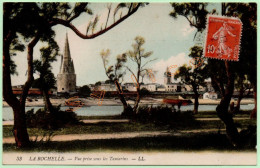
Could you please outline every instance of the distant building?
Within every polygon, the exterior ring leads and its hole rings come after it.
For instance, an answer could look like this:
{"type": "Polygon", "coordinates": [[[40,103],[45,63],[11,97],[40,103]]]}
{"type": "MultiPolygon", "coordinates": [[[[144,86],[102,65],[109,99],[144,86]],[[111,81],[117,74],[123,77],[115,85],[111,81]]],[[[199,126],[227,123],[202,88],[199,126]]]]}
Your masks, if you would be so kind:
{"type": "Polygon", "coordinates": [[[172,77],[171,72],[170,72],[168,67],[167,66],[166,71],[164,74],[164,81],[165,91],[170,92],[181,92],[182,90],[182,86],[181,84],[176,82],[177,83],[173,83],[172,81],[172,77]]]}
{"type": "Polygon", "coordinates": [[[211,81],[206,81],[206,87],[205,87],[207,92],[214,92],[215,91],[213,87],[212,86],[211,81]]]}
{"type": "Polygon", "coordinates": [[[107,91],[117,91],[116,87],[114,83],[109,83],[101,82],[101,84],[96,86],[94,86],[94,90],[97,91],[102,91],[100,90],[107,91]]]}
{"type": "Polygon", "coordinates": [[[134,83],[124,83],[124,88],[129,91],[137,91],[136,86],[138,84],[134,83]]]}
{"type": "Polygon", "coordinates": [[[203,99],[217,99],[218,97],[217,93],[213,92],[207,92],[203,94],[203,99]]]}
{"type": "Polygon", "coordinates": [[[15,88],[23,88],[25,86],[23,85],[16,85],[11,87],[14,89],[15,88]]]}
{"type": "Polygon", "coordinates": [[[171,77],[172,79],[171,72],[169,70],[168,65],[164,74],[164,83],[165,85],[170,84],[171,84],[171,77]]]}
{"type": "Polygon", "coordinates": [[[167,84],[165,85],[166,91],[171,92],[181,92],[182,90],[182,88],[181,84],[177,83],[170,83],[172,84],[167,84]]]}
{"type": "Polygon", "coordinates": [[[157,91],[160,92],[165,92],[166,90],[165,86],[163,85],[158,85],[157,87],[157,91]]]}
{"type": "Polygon", "coordinates": [[[158,84],[154,83],[150,83],[148,84],[142,84],[140,87],[140,89],[144,88],[151,92],[153,92],[157,91],[157,88],[158,84]]]}
{"type": "Polygon", "coordinates": [[[73,61],[71,57],[70,51],[68,37],[66,33],[66,38],[65,42],[64,53],[61,60],[60,72],[59,73],[57,76],[57,92],[60,93],[71,93],[76,92],[76,75],[75,73],[73,61]]]}

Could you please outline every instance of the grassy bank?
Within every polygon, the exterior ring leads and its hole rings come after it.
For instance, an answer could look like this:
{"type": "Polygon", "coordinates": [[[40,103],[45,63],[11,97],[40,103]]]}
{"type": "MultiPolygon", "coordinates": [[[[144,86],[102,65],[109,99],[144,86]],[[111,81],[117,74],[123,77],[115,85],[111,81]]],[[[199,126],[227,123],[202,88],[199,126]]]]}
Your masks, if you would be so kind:
{"type": "Polygon", "coordinates": [[[189,134],[185,136],[168,136],[146,137],[139,138],[117,139],[112,139],[90,140],[81,140],[61,142],[50,142],[44,143],[40,142],[34,143],[32,147],[27,149],[19,150],[21,149],[15,149],[15,146],[12,144],[4,144],[3,147],[4,151],[17,151],[15,152],[24,151],[30,151],[43,152],[41,151],[50,152],[70,152],[74,151],[81,152],[93,152],[116,151],[137,151],[135,152],[150,151],[189,151],[214,150],[226,150],[230,151],[231,150],[240,152],[243,151],[255,151],[254,146],[248,146],[241,148],[234,148],[229,144],[227,139],[225,135],[221,134],[197,134],[189,134]]]}
{"type": "MultiPolygon", "coordinates": [[[[76,134],[103,133],[108,133],[129,132],[152,131],[173,131],[184,130],[207,129],[225,129],[223,122],[219,120],[211,120],[199,121],[193,120],[195,121],[183,122],[177,122],[170,125],[166,125],[151,123],[141,123],[137,122],[121,123],[111,123],[105,122],[85,124],[70,126],[61,129],[48,131],[46,130],[35,128],[28,128],[28,132],[30,136],[42,136],[51,132],[52,132],[56,135],[76,134]]],[[[242,129],[246,129],[249,125],[256,126],[256,120],[251,120],[247,119],[245,120],[236,120],[235,122],[238,128],[242,129]]],[[[12,130],[12,126],[3,126],[3,137],[13,137],[12,130]]]]}
{"type": "MultiPolygon", "coordinates": [[[[29,136],[48,136],[50,133],[54,135],[84,134],[107,133],[139,132],[145,131],[149,132],[158,131],[165,131],[174,134],[149,137],[128,138],[116,139],[84,140],[77,140],[62,142],[54,142],[50,141],[46,142],[39,141],[33,142],[33,146],[26,151],[60,151],[64,152],[75,151],[96,151],[111,150],[115,151],[119,150],[126,151],[130,150],[133,151],[140,151],[144,150],[149,151],[153,151],[157,150],[164,151],[170,151],[183,150],[187,151],[192,150],[236,150],[229,144],[224,131],[219,132],[220,129],[225,129],[225,126],[222,121],[216,119],[217,117],[216,112],[209,111],[207,112],[202,112],[190,118],[183,117],[168,124],[152,122],[128,122],[122,123],[118,122],[114,123],[105,122],[91,123],[82,123],[78,125],[71,125],[61,129],[53,130],[47,130],[36,128],[28,128],[29,136]],[[187,133],[183,133],[176,135],[179,131],[190,131],[187,133]],[[214,130],[210,132],[206,132],[209,130],[214,130]]],[[[256,120],[249,120],[249,112],[240,112],[234,116],[241,119],[235,121],[235,123],[239,129],[244,130],[251,126],[256,126],[256,120]]],[[[250,135],[249,138],[243,141],[247,144],[243,148],[239,148],[239,150],[249,150],[254,151],[255,149],[254,143],[255,137],[250,135]]],[[[82,120],[101,119],[121,119],[121,116],[93,116],[91,117],[81,116],[78,118],[82,120]]],[[[12,130],[12,126],[3,126],[3,138],[13,137],[12,130]]],[[[16,149],[14,144],[3,144],[3,151],[20,151],[16,149]]]]}

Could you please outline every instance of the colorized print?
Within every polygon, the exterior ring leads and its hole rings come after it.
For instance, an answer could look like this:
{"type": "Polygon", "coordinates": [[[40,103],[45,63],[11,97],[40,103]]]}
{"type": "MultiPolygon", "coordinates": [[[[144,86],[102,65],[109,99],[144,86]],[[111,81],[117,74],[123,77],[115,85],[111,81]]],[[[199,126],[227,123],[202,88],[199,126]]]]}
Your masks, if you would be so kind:
{"type": "Polygon", "coordinates": [[[257,119],[257,3],[180,3],[167,2],[162,3],[124,2],[120,3],[56,2],[3,2],[3,33],[2,104],[3,152],[2,159],[4,165],[153,165],[257,165],[257,119]]]}

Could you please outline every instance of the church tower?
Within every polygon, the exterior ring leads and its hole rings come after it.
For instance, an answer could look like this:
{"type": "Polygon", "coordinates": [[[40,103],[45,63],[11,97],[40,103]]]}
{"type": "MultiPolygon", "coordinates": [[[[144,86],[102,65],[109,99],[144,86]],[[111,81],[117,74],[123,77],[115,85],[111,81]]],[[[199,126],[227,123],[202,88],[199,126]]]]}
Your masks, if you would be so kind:
{"type": "Polygon", "coordinates": [[[167,65],[166,72],[164,74],[164,84],[166,85],[167,84],[171,84],[171,71],[170,73],[169,69],[167,65]]]}
{"type": "Polygon", "coordinates": [[[57,92],[60,93],[66,93],[76,92],[76,76],[74,68],[73,61],[70,54],[70,49],[69,47],[68,36],[66,32],[65,46],[64,49],[64,53],[61,58],[61,62],[60,71],[58,75],[57,76],[57,92]]]}

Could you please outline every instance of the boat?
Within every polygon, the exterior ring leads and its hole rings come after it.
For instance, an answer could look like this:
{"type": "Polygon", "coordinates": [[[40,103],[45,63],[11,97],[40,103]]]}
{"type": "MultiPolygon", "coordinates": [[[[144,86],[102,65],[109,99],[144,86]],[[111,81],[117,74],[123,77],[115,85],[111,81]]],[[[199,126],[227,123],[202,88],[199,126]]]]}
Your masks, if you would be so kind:
{"type": "Polygon", "coordinates": [[[84,104],[81,100],[73,101],[75,100],[71,100],[69,101],[65,101],[65,105],[68,106],[76,107],[81,106],[85,105],[84,104]]]}
{"type": "Polygon", "coordinates": [[[192,102],[192,101],[188,99],[184,99],[183,97],[179,96],[171,96],[167,97],[163,99],[163,103],[168,104],[181,106],[185,106],[193,103],[192,102]]]}
{"type": "Polygon", "coordinates": [[[167,104],[176,105],[186,106],[187,105],[192,104],[192,101],[188,99],[169,99],[165,98],[167,99],[163,99],[163,103],[167,104]]]}

